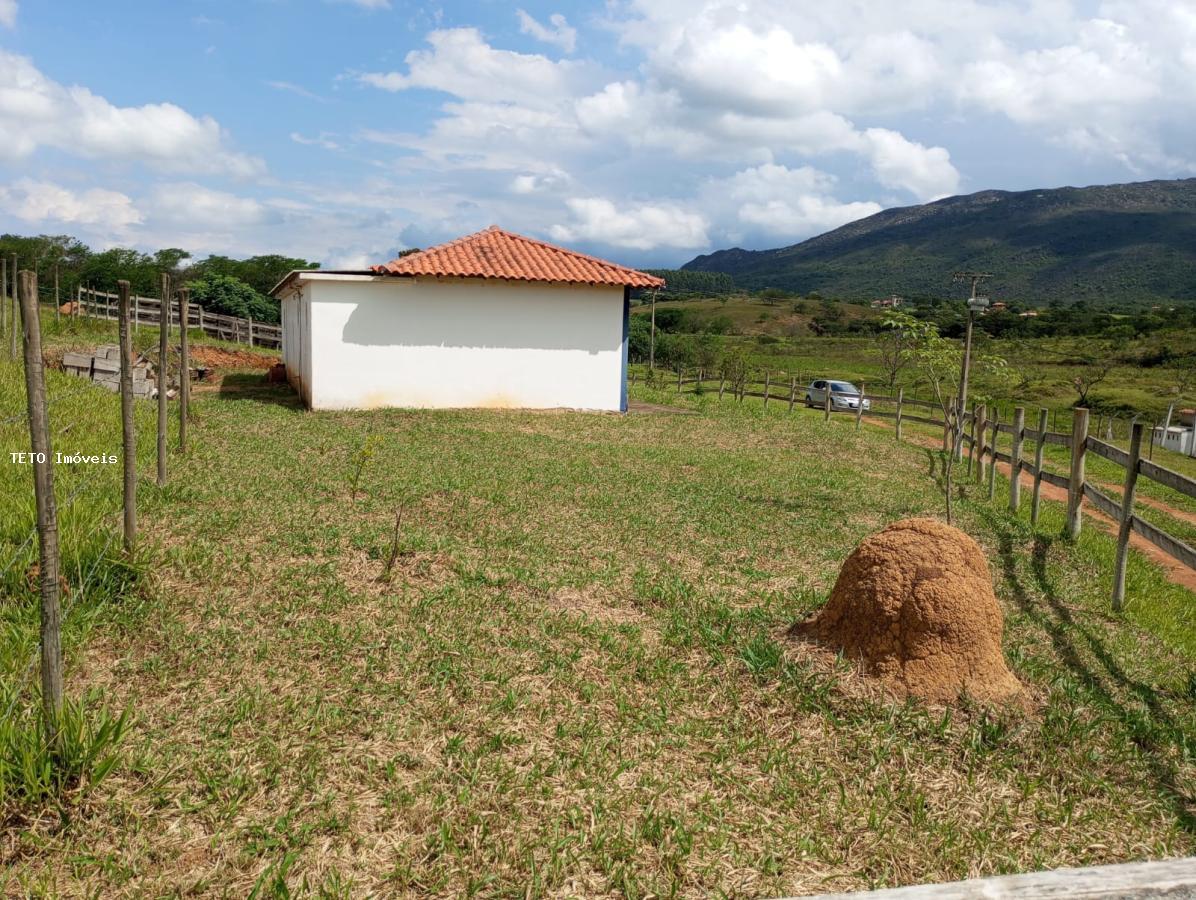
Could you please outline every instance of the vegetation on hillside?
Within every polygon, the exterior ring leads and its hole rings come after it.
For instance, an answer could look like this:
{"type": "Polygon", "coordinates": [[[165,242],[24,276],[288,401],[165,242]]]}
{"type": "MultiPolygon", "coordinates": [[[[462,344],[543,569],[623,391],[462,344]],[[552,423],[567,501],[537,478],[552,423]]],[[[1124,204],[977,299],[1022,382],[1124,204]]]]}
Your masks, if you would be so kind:
{"type": "Polygon", "coordinates": [[[1134,302],[1148,304],[1196,301],[1196,179],[1090,187],[1016,192],[990,191],[948,198],[916,207],[889,209],[795,245],[766,251],[722,250],[690,260],[682,270],[728,273],[741,288],[779,287],[803,293],[814,291],[849,299],[869,299],[897,293],[909,297],[943,297],[951,292],[950,273],[961,268],[994,272],[993,296],[1035,304],[1086,300],[1091,304],[1134,302]]]}

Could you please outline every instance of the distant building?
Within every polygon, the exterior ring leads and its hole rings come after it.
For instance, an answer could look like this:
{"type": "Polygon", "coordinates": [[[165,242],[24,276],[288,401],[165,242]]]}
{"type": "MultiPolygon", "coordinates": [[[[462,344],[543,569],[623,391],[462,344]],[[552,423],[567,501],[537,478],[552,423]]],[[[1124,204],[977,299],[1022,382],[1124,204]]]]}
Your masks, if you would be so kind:
{"type": "Polygon", "coordinates": [[[663,279],[494,227],[457,240],[356,272],[301,271],[289,273],[272,292],[282,306],[282,347],[287,376],[311,409],[396,407],[445,408],[562,408],[625,410],[630,288],[663,288],[663,279]]]}
{"type": "Polygon", "coordinates": [[[1019,316],[1024,318],[1033,317],[1038,317],[1040,313],[1036,310],[1027,310],[1020,313],[1019,312],[1019,316]]]}
{"type": "Polygon", "coordinates": [[[1160,447],[1190,456],[1196,455],[1196,448],[1194,444],[1196,437],[1196,432],[1191,428],[1179,426],[1156,426],[1154,430],[1154,441],[1160,447]]]}
{"type": "Polygon", "coordinates": [[[898,308],[904,304],[904,299],[896,295],[892,295],[886,298],[874,299],[871,303],[871,308],[898,308]]]}

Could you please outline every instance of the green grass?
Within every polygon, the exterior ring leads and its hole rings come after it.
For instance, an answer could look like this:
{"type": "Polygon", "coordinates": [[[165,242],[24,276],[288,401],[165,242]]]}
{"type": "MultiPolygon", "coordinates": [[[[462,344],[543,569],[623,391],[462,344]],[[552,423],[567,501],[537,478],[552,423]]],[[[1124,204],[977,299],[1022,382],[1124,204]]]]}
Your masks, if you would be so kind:
{"type": "MultiPolygon", "coordinates": [[[[823,666],[786,639],[785,629],[823,603],[842,560],[863,537],[897,518],[941,511],[927,453],[884,430],[807,412],[636,388],[636,398],[692,408],[683,416],[453,411],[303,412],[290,393],[246,373],[196,397],[192,453],[172,459],[170,484],[152,487],[152,421],[142,422],[142,579],[94,599],[87,629],[68,628],[68,683],[72,695],[103,688],[114,706],[134,710],[120,766],[66,818],[29,816],[5,830],[4,890],[27,894],[483,895],[759,896],[888,885],[1196,852],[1192,800],[1196,627],[1191,596],[1133,553],[1126,614],[1108,612],[1112,541],[1088,528],[1076,545],[1058,540],[1061,512],[1050,503],[1036,532],[968,487],[959,522],[989,550],[994,584],[1006,610],[1006,658],[1036,699],[1029,715],[891,703],[862,690],[849,668],[823,666]],[[390,580],[381,582],[399,506],[404,511],[398,558],[390,580]]],[[[92,388],[51,408],[81,448],[118,449],[117,398],[92,388]]],[[[23,635],[36,623],[18,579],[5,581],[7,613],[23,635]]],[[[28,498],[27,474],[3,467],[6,489],[28,498]]],[[[0,363],[8,404],[19,409],[12,365],[0,363]]],[[[20,509],[3,528],[2,551],[20,534],[20,509]]],[[[28,649],[28,636],[0,646],[8,680],[10,648],[28,649]]]]}

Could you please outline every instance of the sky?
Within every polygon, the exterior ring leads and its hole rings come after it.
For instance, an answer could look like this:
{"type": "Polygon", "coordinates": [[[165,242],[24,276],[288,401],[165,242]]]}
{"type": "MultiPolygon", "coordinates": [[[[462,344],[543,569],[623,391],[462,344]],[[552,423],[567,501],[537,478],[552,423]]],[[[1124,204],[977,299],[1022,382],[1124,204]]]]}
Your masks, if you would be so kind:
{"type": "Polygon", "coordinates": [[[93,246],[182,247],[196,256],[284,253],[338,268],[357,268],[494,225],[635,265],[673,267],[703,252],[733,246],[757,249],[787,245],[881,210],[991,188],[1011,190],[1196,176],[1196,0],[647,0],[406,3],[395,0],[87,0],[0,0],[0,231],[75,235],[93,246]]]}

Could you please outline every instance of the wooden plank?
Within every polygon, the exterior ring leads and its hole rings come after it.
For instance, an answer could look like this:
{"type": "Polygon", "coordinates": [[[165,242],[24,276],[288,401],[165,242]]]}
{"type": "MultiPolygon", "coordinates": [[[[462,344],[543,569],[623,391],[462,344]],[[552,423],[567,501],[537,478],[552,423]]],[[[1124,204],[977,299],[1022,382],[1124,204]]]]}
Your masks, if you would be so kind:
{"type": "Polygon", "coordinates": [[[1046,444],[1066,447],[1070,448],[1071,444],[1071,439],[1069,435],[1048,431],[1044,436],[1046,444]]]}
{"type": "Polygon", "coordinates": [[[1196,570],[1196,549],[1134,515],[1132,521],[1133,531],[1190,569],[1196,570]]]}
{"type": "Polygon", "coordinates": [[[1196,892],[1196,857],[1079,868],[1067,868],[1050,871],[991,877],[941,884],[919,885],[854,893],[816,895],[805,900],[941,900],[1046,900],[1050,898],[1084,898],[1090,900],[1118,900],[1190,896],[1196,892]]]}
{"type": "Polygon", "coordinates": [[[1068,477],[1043,469],[1041,475],[1042,480],[1057,487],[1066,489],[1069,485],[1068,477]]]}
{"type": "Polygon", "coordinates": [[[1121,519],[1121,505],[1094,486],[1089,482],[1085,482],[1083,486],[1083,496],[1088,500],[1100,511],[1114,520],[1121,519]]]}
{"type": "Polygon", "coordinates": [[[1092,452],[1107,459],[1124,468],[1128,466],[1130,459],[1129,454],[1117,447],[1099,439],[1089,436],[1087,440],[1087,449],[1092,452]]]}
{"type": "Polygon", "coordinates": [[[1196,480],[1191,479],[1148,460],[1142,460],[1138,468],[1141,475],[1191,497],[1196,497],[1196,480]]]}
{"type": "Polygon", "coordinates": [[[1114,580],[1112,602],[1114,611],[1120,611],[1124,600],[1126,567],[1130,534],[1132,526],[1133,513],[1141,450],[1143,425],[1135,421],[1132,426],[1130,449],[1122,498],[1122,515],[1119,521],[1118,538],[1116,550],[1114,580]]]}
{"type": "Polygon", "coordinates": [[[923,424],[942,427],[944,423],[941,419],[937,419],[920,416],[911,415],[907,413],[903,413],[902,419],[905,421],[910,421],[923,424]]]}

